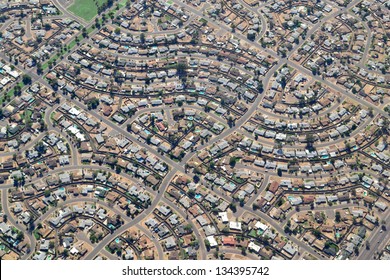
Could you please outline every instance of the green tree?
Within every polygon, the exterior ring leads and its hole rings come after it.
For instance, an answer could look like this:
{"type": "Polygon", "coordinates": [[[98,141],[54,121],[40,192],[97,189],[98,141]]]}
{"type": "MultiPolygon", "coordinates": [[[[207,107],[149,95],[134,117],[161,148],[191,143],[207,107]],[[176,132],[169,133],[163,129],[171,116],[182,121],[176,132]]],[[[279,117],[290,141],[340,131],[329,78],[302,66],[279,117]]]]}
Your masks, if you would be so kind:
{"type": "Polygon", "coordinates": [[[195,193],[196,194],[194,190],[190,189],[191,190],[188,190],[187,194],[191,199],[195,197],[195,193]]]}
{"type": "Polygon", "coordinates": [[[184,61],[180,61],[182,62],[178,62],[177,65],[177,74],[180,76],[184,76],[186,75],[187,65],[184,61]]]}
{"type": "Polygon", "coordinates": [[[237,158],[233,156],[234,157],[231,157],[229,161],[229,165],[233,168],[235,167],[237,160],[237,158]]]}
{"type": "Polygon", "coordinates": [[[251,32],[249,33],[248,31],[247,35],[247,39],[253,41],[254,41],[256,37],[256,33],[255,32],[251,32]]]}
{"type": "Polygon", "coordinates": [[[22,81],[24,85],[27,85],[32,83],[32,79],[29,75],[25,74],[26,75],[23,75],[22,81]]]}
{"type": "Polygon", "coordinates": [[[237,208],[235,204],[234,203],[230,203],[229,207],[232,211],[233,212],[235,213],[237,210],[237,208]]]}
{"type": "Polygon", "coordinates": [[[44,191],[44,195],[45,197],[49,197],[51,193],[50,190],[51,189],[47,189],[44,191]]]}
{"type": "Polygon", "coordinates": [[[16,96],[20,96],[21,92],[21,87],[19,85],[15,85],[14,90],[14,95],[16,96]]]}
{"type": "Polygon", "coordinates": [[[187,224],[184,228],[184,229],[186,232],[190,232],[192,230],[192,226],[189,224],[187,224]]]}
{"type": "Polygon", "coordinates": [[[313,234],[316,238],[320,238],[321,237],[321,233],[318,229],[314,229],[312,232],[313,234]]]}
{"type": "Polygon", "coordinates": [[[314,135],[311,133],[307,133],[306,136],[306,145],[309,150],[312,150],[313,149],[313,145],[315,141],[314,135]]]}
{"type": "Polygon", "coordinates": [[[23,241],[24,239],[24,233],[22,231],[18,231],[16,239],[19,241],[23,241]]]}
{"type": "Polygon", "coordinates": [[[341,216],[339,211],[336,211],[335,216],[335,220],[336,222],[340,222],[341,220],[341,216]]]}
{"type": "Polygon", "coordinates": [[[211,251],[210,250],[211,246],[210,248],[210,243],[208,239],[205,239],[204,242],[205,246],[207,251],[211,251]]]}
{"type": "Polygon", "coordinates": [[[69,257],[69,250],[68,249],[64,249],[63,253],[62,254],[63,258],[67,259],[65,258],[69,257]]]}
{"type": "Polygon", "coordinates": [[[194,183],[198,183],[200,180],[200,179],[198,175],[194,175],[193,177],[194,183]]]}
{"type": "Polygon", "coordinates": [[[141,33],[140,38],[141,43],[144,44],[145,42],[145,34],[143,33],[141,33]]]}

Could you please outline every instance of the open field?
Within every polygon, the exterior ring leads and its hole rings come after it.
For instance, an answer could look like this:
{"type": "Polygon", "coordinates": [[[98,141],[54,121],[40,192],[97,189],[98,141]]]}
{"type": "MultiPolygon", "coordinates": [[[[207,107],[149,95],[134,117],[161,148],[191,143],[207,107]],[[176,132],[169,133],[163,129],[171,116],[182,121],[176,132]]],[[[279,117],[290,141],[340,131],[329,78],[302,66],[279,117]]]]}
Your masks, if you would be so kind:
{"type": "MultiPolygon", "coordinates": [[[[74,3],[69,7],[69,11],[70,11],[76,15],[88,21],[92,20],[97,14],[98,12],[98,8],[94,0],[74,0],[74,3]]],[[[96,0],[98,6],[102,6],[101,5],[106,2],[106,0],[96,0]]]]}

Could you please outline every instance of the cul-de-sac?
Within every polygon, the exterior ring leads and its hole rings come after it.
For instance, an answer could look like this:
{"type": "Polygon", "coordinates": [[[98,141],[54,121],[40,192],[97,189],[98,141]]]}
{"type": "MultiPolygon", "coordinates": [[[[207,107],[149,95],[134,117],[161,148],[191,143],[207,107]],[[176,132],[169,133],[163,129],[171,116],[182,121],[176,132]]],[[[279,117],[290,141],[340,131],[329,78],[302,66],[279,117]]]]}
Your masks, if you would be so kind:
{"type": "Polygon", "coordinates": [[[390,260],[390,2],[386,0],[54,0],[0,0],[0,259],[5,260],[377,260],[390,260]]]}

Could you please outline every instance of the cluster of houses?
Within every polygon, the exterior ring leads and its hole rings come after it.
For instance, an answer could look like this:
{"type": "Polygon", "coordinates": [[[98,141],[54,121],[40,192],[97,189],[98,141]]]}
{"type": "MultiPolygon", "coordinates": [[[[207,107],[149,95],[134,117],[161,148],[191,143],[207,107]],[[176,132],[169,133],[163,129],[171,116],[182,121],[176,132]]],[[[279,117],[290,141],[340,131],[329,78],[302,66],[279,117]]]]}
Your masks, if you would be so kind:
{"type": "Polygon", "coordinates": [[[74,35],[80,31],[82,27],[79,23],[72,19],[67,18],[59,19],[52,19],[48,17],[43,18],[43,16],[57,14],[58,10],[53,5],[51,1],[45,1],[45,4],[39,4],[43,1],[36,1],[33,8],[28,9],[20,6],[17,10],[9,7],[5,9],[5,15],[11,16],[16,19],[3,30],[1,38],[0,46],[8,56],[13,58],[16,62],[26,67],[32,68],[37,66],[37,62],[43,63],[59,51],[61,51],[62,46],[70,42],[74,35]],[[31,14],[29,18],[24,17],[29,14],[31,14]]]}
{"type": "Polygon", "coordinates": [[[177,29],[190,19],[190,14],[177,5],[172,3],[161,0],[162,1],[152,1],[144,0],[142,1],[138,1],[127,9],[123,10],[119,15],[117,21],[114,22],[126,31],[128,30],[148,33],[166,31],[171,31],[177,29]],[[157,29],[152,25],[147,23],[149,21],[157,21],[157,29]]]}
{"type": "Polygon", "coordinates": [[[5,91],[10,88],[10,85],[14,83],[21,75],[21,73],[17,70],[12,67],[12,65],[5,64],[1,62],[0,63],[0,90],[5,91]]]}
{"type": "Polygon", "coordinates": [[[386,44],[383,40],[384,26],[389,25],[389,20],[386,16],[381,4],[376,2],[381,1],[364,1],[352,9],[355,15],[345,13],[324,23],[324,27],[315,33],[312,42],[306,44],[295,54],[294,59],[300,62],[305,62],[306,67],[313,70],[318,73],[323,73],[322,75],[333,82],[341,85],[347,89],[359,94],[364,98],[368,98],[372,103],[377,104],[385,96],[389,94],[385,86],[389,83],[386,79],[386,65],[377,58],[383,55],[386,44]],[[357,17],[365,18],[368,24],[362,24],[357,17]],[[376,43],[367,45],[367,41],[376,43]]]}

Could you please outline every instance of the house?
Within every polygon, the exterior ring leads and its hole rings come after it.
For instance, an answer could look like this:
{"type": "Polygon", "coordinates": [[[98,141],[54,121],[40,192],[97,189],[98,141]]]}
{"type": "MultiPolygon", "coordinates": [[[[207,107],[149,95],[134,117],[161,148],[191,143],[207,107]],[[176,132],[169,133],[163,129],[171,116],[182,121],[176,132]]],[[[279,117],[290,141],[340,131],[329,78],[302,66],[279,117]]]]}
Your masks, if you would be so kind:
{"type": "Polygon", "coordinates": [[[175,238],[172,236],[168,237],[165,241],[165,246],[167,250],[171,250],[175,248],[177,246],[175,238]]]}
{"type": "Polygon", "coordinates": [[[242,229],[242,227],[241,222],[230,222],[229,225],[230,230],[241,231],[242,229]]]}
{"type": "Polygon", "coordinates": [[[66,184],[71,183],[71,178],[69,174],[67,173],[62,173],[64,174],[60,174],[58,177],[60,181],[62,184],[66,184]]]}
{"type": "Polygon", "coordinates": [[[219,212],[218,216],[221,220],[223,223],[227,223],[229,221],[227,216],[227,212],[219,212]]]}
{"type": "Polygon", "coordinates": [[[288,198],[292,206],[299,205],[303,203],[303,201],[301,197],[294,197],[292,196],[288,198]]]}
{"type": "Polygon", "coordinates": [[[257,221],[254,227],[256,228],[254,229],[258,229],[263,231],[263,232],[267,230],[268,228],[268,226],[264,224],[259,221],[257,221]]]}
{"type": "Polygon", "coordinates": [[[222,244],[226,246],[235,246],[236,244],[235,238],[232,236],[226,236],[222,237],[222,244]]]}
{"type": "Polygon", "coordinates": [[[158,209],[159,212],[165,216],[168,216],[171,212],[171,210],[165,206],[160,206],[158,209]]]}
{"type": "Polygon", "coordinates": [[[253,251],[254,252],[259,253],[260,249],[261,251],[261,246],[260,246],[256,244],[252,241],[248,244],[248,247],[249,251],[253,251]]]}
{"type": "Polygon", "coordinates": [[[289,254],[289,255],[294,256],[297,251],[297,250],[292,244],[288,243],[283,247],[283,250],[289,254]]]}
{"type": "Polygon", "coordinates": [[[217,247],[218,245],[217,241],[215,240],[214,236],[208,236],[207,239],[209,243],[211,248],[217,247]]]}

